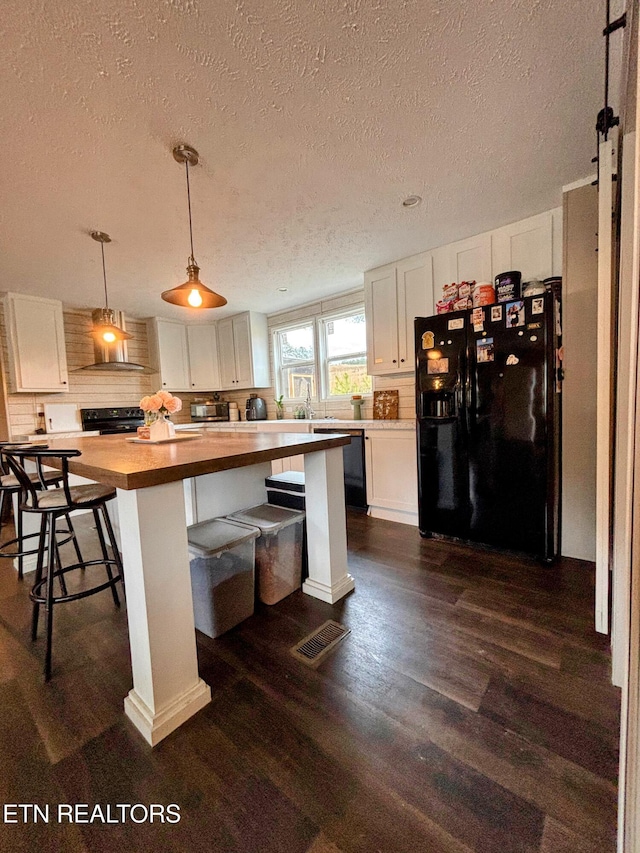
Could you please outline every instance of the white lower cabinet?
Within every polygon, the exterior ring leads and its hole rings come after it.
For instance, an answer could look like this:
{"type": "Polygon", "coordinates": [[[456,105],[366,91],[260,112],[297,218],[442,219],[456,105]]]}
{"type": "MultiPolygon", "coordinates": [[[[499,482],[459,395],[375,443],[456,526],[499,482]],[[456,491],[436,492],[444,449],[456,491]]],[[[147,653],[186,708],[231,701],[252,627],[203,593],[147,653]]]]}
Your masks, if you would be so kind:
{"type": "Polygon", "coordinates": [[[365,434],[365,452],[367,487],[367,501],[369,505],[369,515],[375,517],[417,526],[418,521],[417,472],[417,453],[415,428],[405,430],[391,429],[367,430],[365,434]]]}
{"type": "MultiPolygon", "coordinates": [[[[371,516],[414,526],[418,525],[417,478],[417,457],[415,428],[413,422],[407,422],[407,428],[381,428],[365,429],[365,457],[368,511],[371,516]]],[[[207,431],[311,433],[314,426],[325,426],[329,423],[339,429],[340,423],[321,421],[282,422],[275,420],[250,422],[235,422],[206,425],[207,431]]],[[[304,454],[273,461],[271,465],[271,474],[293,471],[304,471],[304,454]]],[[[207,517],[201,513],[202,508],[199,503],[197,514],[201,519],[207,517]]],[[[357,427],[357,422],[349,421],[349,427],[357,427]]]]}

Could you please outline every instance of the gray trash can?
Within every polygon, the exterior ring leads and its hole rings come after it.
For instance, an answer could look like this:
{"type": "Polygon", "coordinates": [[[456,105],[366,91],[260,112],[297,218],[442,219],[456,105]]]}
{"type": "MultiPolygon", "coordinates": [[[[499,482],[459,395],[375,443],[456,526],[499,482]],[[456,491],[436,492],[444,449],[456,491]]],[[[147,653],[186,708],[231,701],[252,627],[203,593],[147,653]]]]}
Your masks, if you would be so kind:
{"type": "Polygon", "coordinates": [[[236,523],[228,519],[213,519],[188,527],[189,553],[195,627],[210,637],[215,638],[234,627],[253,614],[255,593],[255,543],[260,534],[259,528],[236,523]]]}
{"type": "Polygon", "coordinates": [[[276,603],[299,588],[302,582],[303,524],[305,517],[305,512],[284,508],[267,503],[231,514],[228,518],[260,529],[261,535],[256,541],[256,588],[260,601],[269,605],[276,603]]]}

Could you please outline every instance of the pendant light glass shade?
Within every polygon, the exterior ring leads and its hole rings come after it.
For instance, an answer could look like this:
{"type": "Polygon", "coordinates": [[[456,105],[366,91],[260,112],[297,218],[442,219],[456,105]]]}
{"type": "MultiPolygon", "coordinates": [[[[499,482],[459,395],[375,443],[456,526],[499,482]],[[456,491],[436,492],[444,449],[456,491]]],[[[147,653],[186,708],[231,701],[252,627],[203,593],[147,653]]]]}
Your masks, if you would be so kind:
{"type": "Polygon", "coordinates": [[[173,157],[179,164],[185,163],[186,173],[187,193],[191,252],[187,268],[188,280],[184,283],[160,294],[164,301],[186,308],[206,309],[220,307],[227,304],[227,299],[211,290],[199,280],[199,268],[194,258],[189,176],[189,165],[197,165],[199,158],[198,152],[189,146],[182,144],[173,149],[173,157]]]}
{"type": "Polygon", "coordinates": [[[111,344],[120,341],[131,339],[132,335],[117,326],[115,322],[115,314],[113,310],[108,307],[108,298],[105,261],[104,256],[104,244],[111,241],[109,235],[103,232],[94,231],[90,233],[93,240],[101,243],[104,288],[105,292],[105,307],[101,311],[101,318],[99,322],[94,324],[91,334],[107,344],[111,344]]]}

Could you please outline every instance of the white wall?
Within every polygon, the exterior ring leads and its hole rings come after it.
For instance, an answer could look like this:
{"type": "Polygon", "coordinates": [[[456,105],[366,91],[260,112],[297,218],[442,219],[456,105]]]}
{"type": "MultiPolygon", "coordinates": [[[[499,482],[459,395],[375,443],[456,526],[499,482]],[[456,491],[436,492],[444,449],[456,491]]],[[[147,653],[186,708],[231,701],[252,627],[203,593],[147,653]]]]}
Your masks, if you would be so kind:
{"type": "Polygon", "coordinates": [[[596,494],[596,379],[597,367],[596,350],[597,328],[597,233],[598,214],[597,188],[589,184],[564,193],[564,258],[563,281],[563,335],[565,379],[563,385],[562,486],[562,533],[561,552],[565,556],[588,560],[595,560],[596,494]]]}

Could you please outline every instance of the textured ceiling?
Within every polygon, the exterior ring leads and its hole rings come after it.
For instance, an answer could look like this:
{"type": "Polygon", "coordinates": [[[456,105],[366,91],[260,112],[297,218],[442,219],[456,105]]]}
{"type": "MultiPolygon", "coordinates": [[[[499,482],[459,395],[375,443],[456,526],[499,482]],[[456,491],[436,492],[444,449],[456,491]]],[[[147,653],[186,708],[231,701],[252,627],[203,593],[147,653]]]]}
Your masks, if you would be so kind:
{"type": "Polygon", "coordinates": [[[171,157],[172,146],[185,141],[199,150],[202,162],[191,171],[195,252],[204,282],[228,298],[228,306],[207,318],[250,308],[270,312],[361,285],[365,269],[559,205],[561,186],[593,171],[595,120],[602,96],[604,5],[590,0],[241,0],[100,0],[3,0],[0,117],[5,140],[0,211],[0,289],[52,296],[74,306],[102,306],[100,249],[87,235],[93,228],[108,232],[114,240],[106,249],[110,304],[137,316],[185,317],[186,312],[160,301],[160,292],[184,281],[189,250],[184,170],[171,157]],[[401,199],[416,192],[426,200],[419,209],[402,209],[401,199]]]}

